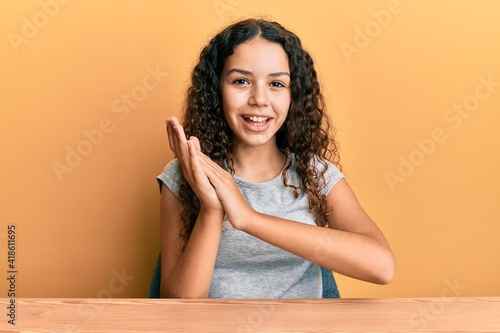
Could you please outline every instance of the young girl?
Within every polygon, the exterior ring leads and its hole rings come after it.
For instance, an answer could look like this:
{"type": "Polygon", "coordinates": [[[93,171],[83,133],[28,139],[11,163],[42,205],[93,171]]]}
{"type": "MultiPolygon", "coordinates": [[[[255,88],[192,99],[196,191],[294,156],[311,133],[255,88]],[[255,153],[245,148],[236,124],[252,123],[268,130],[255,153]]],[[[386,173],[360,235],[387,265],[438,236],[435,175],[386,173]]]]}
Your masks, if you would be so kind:
{"type": "Polygon", "coordinates": [[[359,204],[338,166],[337,146],[331,133],[330,123],[311,56],[303,49],[299,37],[274,22],[251,19],[232,24],[215,36],[203,50],[193,72],[182,126],[174,116],[166,121],[170,148],[176,156],[158,177],[161,188],[161,297],[200,298],[317,298],[322,296],[321,266],[351,277],[381,284],[390,283],[395,271],[395,261],[390,248],[381,232],[359,204]]]}

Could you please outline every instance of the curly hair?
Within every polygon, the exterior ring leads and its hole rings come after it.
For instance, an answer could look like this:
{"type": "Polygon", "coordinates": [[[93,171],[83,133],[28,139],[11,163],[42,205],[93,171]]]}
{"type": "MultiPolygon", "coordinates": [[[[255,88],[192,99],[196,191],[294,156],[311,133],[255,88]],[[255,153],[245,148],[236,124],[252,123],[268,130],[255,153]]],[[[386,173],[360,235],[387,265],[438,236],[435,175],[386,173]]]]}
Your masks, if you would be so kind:
{"type": "MultiPolygon", "coordinates": [[[[234,174],[233,159],[236,149],[232,139],[232,133],[225,120],[222,105],[222,97],[219,84],[222,71],[227,58],[232,55],[237,46],[256,37],[281,45],[288,56],[291,79],[290,83],[291,95],[291,102],[286,120],[275,136],[278,148],[283,151],[287,159],[286,165],[282,173],[283,182],[285,186],[294,188],[294,194],[296,198],[301,191],[308,195],[310,212],[315,216],[317,226],[325,226],[329,209],[326,197],[319,192],[325,186],[324,175],[328,167],[326,161],[331,161],[340,168],[338,146],[334,138],[331,122],[325,108],[325,102],[320,87],[312,58],[303,48],[300,38],[277,23],[259,19],[248,19],[229,26],[215,36],[202,50],[197,64],[193,69],[190,87],[188,88],[183,120],[186,136],[195,136],[199,139],[202,151],[219,165],[234,174]],[[292,153],[297,163],[296,170],[301,179],[299,187],[288,184],[287,172],[292,164],[292,153]],[[315,165],[314,159],[318,160],[323,166],[321,173],[315,165]]],[[[189,238],[200,210],[200,205],[198,199],[187,182],[183,178],[180,185],[179,198],[182,206],[181,223],[181,237],[186,243],[189,238]]]]}

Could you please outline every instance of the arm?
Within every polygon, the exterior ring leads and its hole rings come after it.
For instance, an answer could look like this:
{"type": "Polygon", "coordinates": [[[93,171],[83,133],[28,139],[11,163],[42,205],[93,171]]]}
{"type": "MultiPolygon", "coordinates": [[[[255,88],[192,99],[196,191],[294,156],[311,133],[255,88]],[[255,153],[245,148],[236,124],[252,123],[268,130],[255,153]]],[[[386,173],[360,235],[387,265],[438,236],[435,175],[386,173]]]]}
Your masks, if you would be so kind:
{"type": "Polygon", "coordinates": [[[163,183],[162,188],[160,217],[161,223],[161,250],[162,254],[161,275],[161,284],[160,293],[161,297],[198,298],[207,298],[211,282],[220,239],[223,215],[202,210],[199,215],[190,237],[183,252],[179,239],[181,217],[180,219],[181,208],[178,200],[163,183]]]}
{"type": "Polygon", "coordinates": [[[199,153],[205,172],[213,186],[233,227],[244,231],[260,239],[306,259],[347,276],[375,283],[385,284],[390,282],[393,278],[395,270],[395,260],[387,242],[381,232],[372,220],[363,210],[345,179],[340,180],[330,191],[327,197],[328,203],[333,206],[333,211],[328,217],[329,228],[321,228],[275,217],[258,213],[249,207],[230,175],[201,153],[199,153]]]}
{"type": "Polygon", "coordinates": [[[224,210],[212,186],[201,169],[197,156],[196,151],[200,149],[199,143],[196,138],[190,140],[186,139],[184,132],[176,118],[167,121],[167,129],[170,147],[179,160],[185,177],[200,201],[200,211],[192,232],[183,252],[182,245],[178,243],[181,230],[181,210],[180,201],[162,184],[161,209],[161,236],[162,268],[160,293],[162,297],[206,298],[208,295],[220,239],[224,210]]]}
{"type": "Polygon", "coordinates": [[[249,210],[246,218],[247,222],[243,230],[265,241],[341,274],[365,281],[382,284],[389,283],[393,279],[395,268],[395,260],[387,242],[381,232],[375,224],[360,206],[346,180],[342,179],[333,187],[328,196],[328,202],[333,205],[334,210],[328,217],[329,228],[322,228],[268,216],[249,210]]]}

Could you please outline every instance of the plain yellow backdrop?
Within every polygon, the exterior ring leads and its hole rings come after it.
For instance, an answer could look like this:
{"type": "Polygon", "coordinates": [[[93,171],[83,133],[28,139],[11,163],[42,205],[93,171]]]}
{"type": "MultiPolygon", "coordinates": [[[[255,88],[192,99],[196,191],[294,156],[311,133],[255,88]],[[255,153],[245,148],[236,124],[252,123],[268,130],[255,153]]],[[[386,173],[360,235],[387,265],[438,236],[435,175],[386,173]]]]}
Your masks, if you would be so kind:
{"type": "MultiPolygon", "coordinates": [[[[17,297],[145,297],[159,247],[159,192],[155,178],[173,156],[168,147],[163,123],[167,117],[180,114],[189,75],[199,53],[210,37],[232,21],[255,16],[276,20],[298,34],[315,61],[331,113],[337,129],[344,171],[360,202],[387,236],[397,258],[397,276],[391,285],[381,287],[337,275],[342,297],[500,296],[500,204],[500,130],[500,1],[439,0],[304,1],[224,0],[178,1],[23,0],[0,3],[1,67],[0,271],[7,272],[7,226],[16,224],[17,297]]],[[[9,287],[3,278],[0,287],[2,294],[9,287]]]]}

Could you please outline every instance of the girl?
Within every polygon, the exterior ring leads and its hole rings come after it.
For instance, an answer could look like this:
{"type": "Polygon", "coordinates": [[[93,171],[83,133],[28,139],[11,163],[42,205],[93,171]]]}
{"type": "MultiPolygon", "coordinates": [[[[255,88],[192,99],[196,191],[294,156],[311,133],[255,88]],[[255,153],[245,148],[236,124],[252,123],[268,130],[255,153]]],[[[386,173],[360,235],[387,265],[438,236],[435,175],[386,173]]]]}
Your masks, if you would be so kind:
{"type": "Polygon", "coordinates": [[[232,24],[215,36],[203,50],[192,74],[182,126],[174,116],[166,124],[170,148],[176,156],[158,178],[161,188],[161,297],[203,298],[319,298],[322,294],[320,265],[350,277],[381,284],[389,283],[393,279],[395,262],[391,249],[380,231],[359,204],[338,166],[337,145],[331,133],[330,124],[311,56],[303,49],[299,37],[275,22],[251,19],[232,24]]]}

